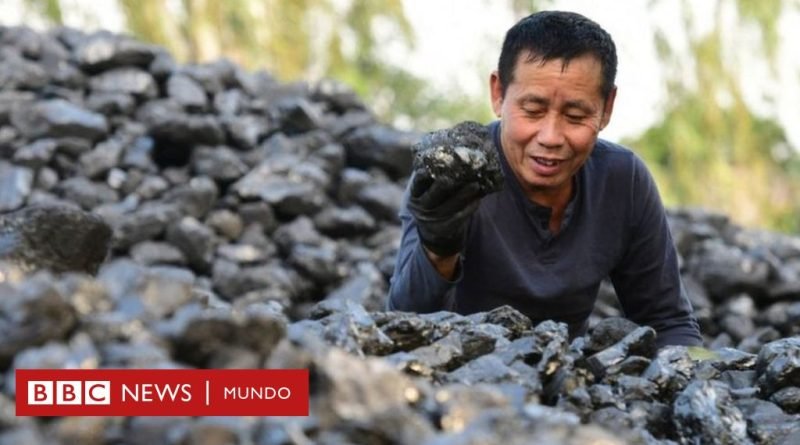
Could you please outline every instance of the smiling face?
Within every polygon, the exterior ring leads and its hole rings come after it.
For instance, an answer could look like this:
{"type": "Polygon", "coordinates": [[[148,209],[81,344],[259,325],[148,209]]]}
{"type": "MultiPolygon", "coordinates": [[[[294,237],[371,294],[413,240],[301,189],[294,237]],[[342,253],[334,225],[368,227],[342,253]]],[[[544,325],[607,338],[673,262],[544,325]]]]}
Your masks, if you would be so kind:
{"type": "Polygon", "coordinates": [[[501,119],[501,140],[504,154],[528,198],[541,205],[552,207],[565,207],[572,194],[572,178],[585,162],[593,149],[599,133],[609,122],[616,92],[614,88],[606,99],[601,94],[601,64],[594,56],[586,55],[574,58],[565,66],[562,59],[549,60],[543,63],[539,60],[530,61],[528,54],[519,54],[510,84],[506,85],[505,94],[496,71],[492,74],[490,82],[493,109],[501,119]]]}

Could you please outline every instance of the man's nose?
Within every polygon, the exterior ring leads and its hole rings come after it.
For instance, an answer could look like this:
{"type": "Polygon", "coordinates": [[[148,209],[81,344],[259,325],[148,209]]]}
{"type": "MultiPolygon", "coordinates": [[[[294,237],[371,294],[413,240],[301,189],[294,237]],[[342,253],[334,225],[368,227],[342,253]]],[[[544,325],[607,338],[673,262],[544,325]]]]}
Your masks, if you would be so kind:
{"type": "Polygon", "coordinates": [[[536,139],[539,144],[545,147],[559,147],[563,144],[565,139],[562,126],[563,124],[562,119],[552,113],[548,113],[540,122],[540,127],[536,139]]]}

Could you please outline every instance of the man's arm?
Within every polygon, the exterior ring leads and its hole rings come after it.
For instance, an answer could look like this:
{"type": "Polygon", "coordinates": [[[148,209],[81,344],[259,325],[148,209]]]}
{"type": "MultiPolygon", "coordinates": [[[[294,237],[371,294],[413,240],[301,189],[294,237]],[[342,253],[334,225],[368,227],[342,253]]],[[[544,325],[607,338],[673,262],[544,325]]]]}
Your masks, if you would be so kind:
{"type": "Polygon", "coordinates": [[[622,260],[611,273],[611,278],[626,316],[634,322],[652,327],[658,332],[657,347],[669,345],[702,345],[702,338],[689,299],[680,277],[677,254],[668,225],[667,218],[656,186],[652,177],[642,162],[636,157],[631,195],[633,212],[631,216],[630,239],[622,260]]]}
{"type": "Polygon", "coordinates": [[[400,217],[402,228],[402,237],[396,260],[394,272],[391,281],[387,306],[389,310],[398,310],[420,312],[433,312],[444,309],[444,297],[460,279],[460,255],[457,254],[449,257],[439,257],[426,249],[420,241],[415,220],[408,210],[407,205],[409,193],[407,189],[400,212],[400,217]]]}
{"type": "Polygon", "coordinates": [[[430,133],[412,148],[415,154],[412,173],[399,215],[402,223],[402,237],[389,292],[388,308],[421,312],[430,312],[442,309],[445,295],[460,279],[460,259],[471,218],[485,195],[501,189],[503,185],[503,175],[487,127],[467,120],[451,128],[430,133]]]}

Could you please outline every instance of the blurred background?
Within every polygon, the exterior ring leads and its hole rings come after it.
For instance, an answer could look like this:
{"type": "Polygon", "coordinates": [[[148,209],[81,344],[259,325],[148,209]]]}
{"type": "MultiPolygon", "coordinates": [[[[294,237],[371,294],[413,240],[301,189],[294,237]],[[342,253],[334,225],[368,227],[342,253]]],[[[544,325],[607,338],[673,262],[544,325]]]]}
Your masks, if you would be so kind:
{"type": "Polygon", "coordinates": [[[727,214],[738,224],[800,234],[800,49],[800,0],[617,0],[613,1],[511,0],[225,0],[3,0],[0,6],[0,24],[29,26],[40,31],[60,24],[88,31],[103,29],[131,34],[139,39],[163,46],[181,63],[202,63],[224,57],[251,70],[265,70],[280,80],[313,82],[330,77],[350,85],[382,120],[404,130],[428,131],[466,120],[491,121],[487,78],[496,63],[504,33],[516,20],[538,9],[572,10],[592,18],[612,34],[619,52],[618,96],[613,119],[601,137],[628,145],[648,162],[668,207],[695,206],[727,214]]]}

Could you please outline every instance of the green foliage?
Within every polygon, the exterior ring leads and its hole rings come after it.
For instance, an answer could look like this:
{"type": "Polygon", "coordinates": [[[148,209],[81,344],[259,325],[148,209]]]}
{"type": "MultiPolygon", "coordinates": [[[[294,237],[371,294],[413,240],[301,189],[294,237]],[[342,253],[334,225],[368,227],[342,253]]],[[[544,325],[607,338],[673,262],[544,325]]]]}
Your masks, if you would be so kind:
{"type": "Polygon", "coordinates": [[[512,11],[516,17],[520,19],[529,15],[541,9],[546,5],[552,3],[552,0],[510,0],[510,4],[512,11]]]}
{"type": "Polygon", "coordinates": [[[447,91],[435,90],[425,80],[402,69],[377,62],[373,58],[366,57],[353,63],[345,63],[338,66],[331,72],[331,76],[353,86],[360,97],[371,98],[369,103],[372,110],[383,119],[404,127],[425,131],[446,127],[463,120],[474,120],[480,122],[487,122],[493,118],[488,100],[470,97],[453,89],[447,91]]]}
{"type": "Polygon", "coordinates": [[[30,8],[37,12],[50,21],[57,24],[63,24],[63,15],[59,0],[28,0],[27,2],[30,8]]]}
{"type": "Polygon", "coordinates": [[[692,12],[684,2],[685,35],[689,36],[690,69],[683,65],[664,35],[658,32],[654,35],[657,51],[664,64],[669,97],[662,120],[639,136],[624,142],[637,149],[648,162],[658,183],[667,206],[690,205],[716,209],[732,216],[734,220],[744,225],[761,226],[788,232],[800,232],[800,202],[795,198],[800,192],[800,160],[796,151],[789,147],[785,133],[777,122],[754,113],[744,99],[737,65],[726,56],[732,49],[722,24],[722,9],[733,2],[740,16],[740,27],[755,26],[761,31],[764,63],[773,63],[776,50],[774,35],[784,2],[753,0],[717,0],[714,26],[710,32],[703,34],[696,33],[692,12]],[[691,80],[686,78],[686,71],[693,73],[691,80]]]}
{"type": "Polygon", "coordinates": [[[687,347],[687,351],[690,358],[695,361],[718,360],[720,357],[719,353],[703,347],[697,346],[691,346],[687,347]]]}
{"type": "Polygon", "coordinates": [[[186,59],[188,52],[188,47],[185,41],[180,36],[179,24],[174,15],[165,12],[163,0],[119,0],[119,4],[125,16],[129,32],[133,35],[144,40],[166,47],[179,59],[186,59]]]}
{"type": "Polygon", "coordinates": [[[796,216],[800,209],[794,197],[800,192],[797,155],[789,150],[784,155],[787,159],[776,159],[771,148],[787,144],[782,128],[772,120],[757,117],[744,107],[717,108],[708,106],[708,98],[698,93],[686,94],[669,109],[661,122],[634,140],[624,141],[643,155],[657,180],[667,206],[696,205],[719,210],[731,215],[739,222],[751,225],[761,225],[784,231],[798,231],[796,216]]]}
{"type": "Polygon", "coordinates": [[[382,120],[419,130],[431,130],[452,124],[461,120],[491,119],[488,103],[482,109],[479,102],[455,91],[437,91],[423,79],[400,67],[387,63],[382,56],[382,49],[387,42],[377,42],[373,26],[376,19],[385,19],[387,14],[394,19],[389,25],[404,44],[410,47],[414,45],[414,32],[403,11],[401,0],[388,1],[379,3],[371,0],[354,0],[339,22],[351,24],[349,36],[355,43],[355,51],[349,56],[345,50],[342,37],[338,33],[330,39],[328,49],[328,65],[325,70],[325,74],[351,85],[361,97],[367,98],[371,107],[382,120]]]}
{"type": "Polygon", "coordinates": [[[736,6],[740,15],[745,21],[755,23],[761,32],[763,44],[770,61],[774,61],[774,57],[778,46],[778,34],[777,25],[780,15],[783,10],[784,0],[736,0],[736,6]]]}
{"type": "Polygon", "coordinates": [[[298,0],[290,2],[275,0],[229,0],[225,1],[205,0],[185,0],[169,4],[161,0],[118,0],[124,14],[129,31],[139,39],[166,47],[179,61],[194,63],[210,61],[225,56],[251,69],[266,68],[281,78],[295,80],[303,75],[313,56],[311,48],[309,18],[312,11],[322,11],[331,10],[327,0],[298,0]]]}

